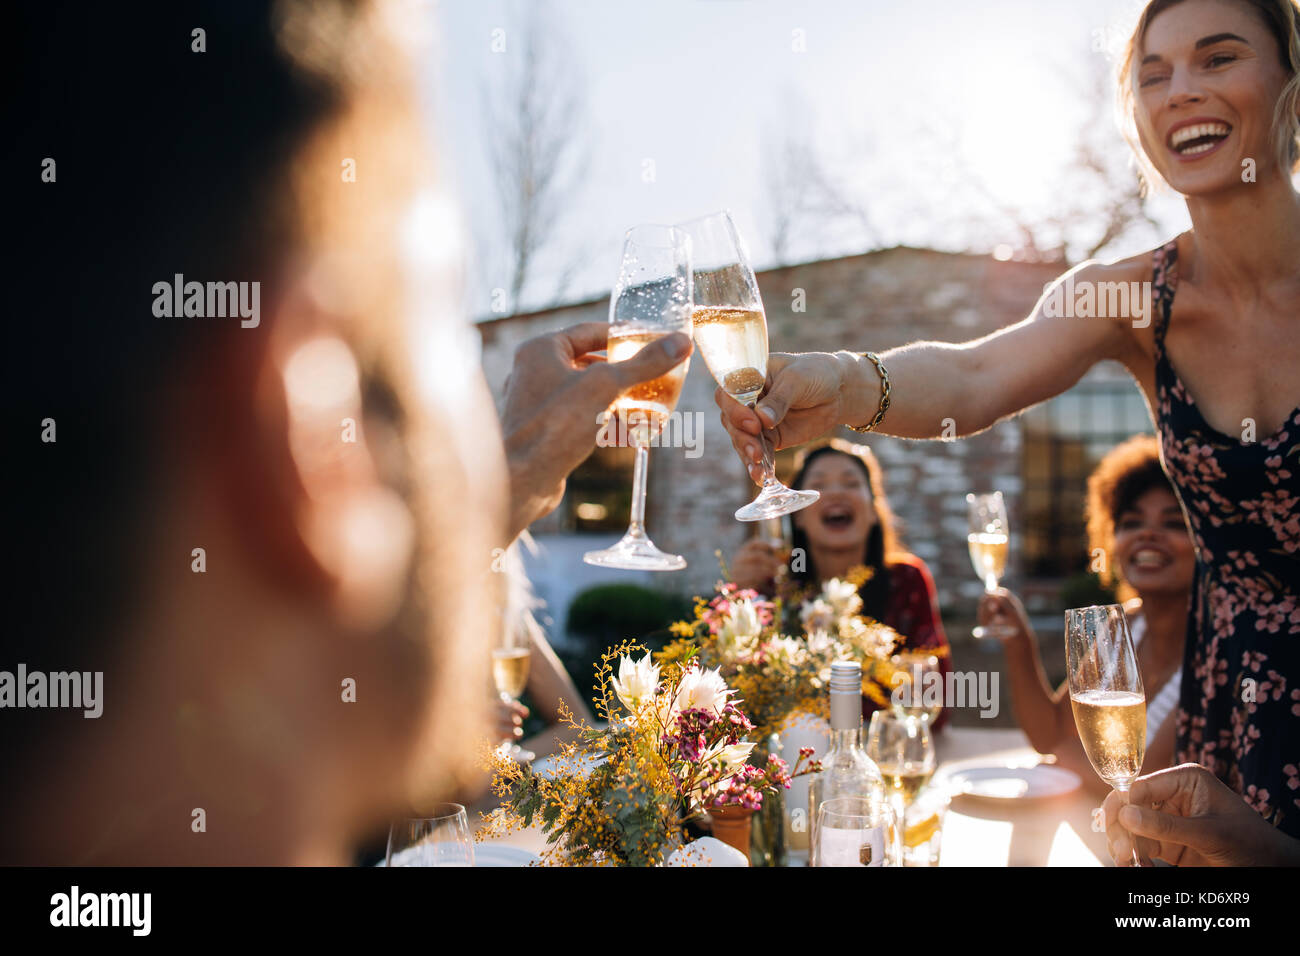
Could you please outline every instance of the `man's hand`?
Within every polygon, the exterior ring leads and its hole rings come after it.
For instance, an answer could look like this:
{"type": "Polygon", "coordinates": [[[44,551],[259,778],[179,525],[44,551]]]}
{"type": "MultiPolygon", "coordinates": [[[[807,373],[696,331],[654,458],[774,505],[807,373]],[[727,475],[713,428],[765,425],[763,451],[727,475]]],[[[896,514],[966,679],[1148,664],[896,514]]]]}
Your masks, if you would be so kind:
{"type": "Polygon", "coordinates": [[[563,496],[567,476],[590,454],[595,445],[599,416],[625,389],[664,374],[691,354],[691,339],[683,333],[673,333],[647,346],[625,362],[609,363],[589,353],[605,348],[609,324],[592,321],[532,339],[518,348],[508,382],[502,423],[511,482],[510,538],[555,508],[563,496]]]}
{"type": "Polygon", "coordinates": [[[741,404],[720,388],[715,393],[715,401],[721,409],[721,421],[755,483],[762,483],[760,427],[767,428],[776,449],[803,443],[825,435],[840,424],[864,424],[872,416],[858,410],[865,403],[856,356],[846,352],[793,354],[773,353],[768,358],[767,388],[757,405],[758,412],[741,404]]]}
{"type": "Polygon", "coordinates": [[[1126,796],[1113,791],[1103,803],[1108,847],[1117,864],[1130,862],[1135,840],[1143,866],[1155,857],[1180,866],[1300,865],[1300,843],[1269,824],[1238,795],[1200,765],[1186,764],[1137,778],[1126,796]]]}

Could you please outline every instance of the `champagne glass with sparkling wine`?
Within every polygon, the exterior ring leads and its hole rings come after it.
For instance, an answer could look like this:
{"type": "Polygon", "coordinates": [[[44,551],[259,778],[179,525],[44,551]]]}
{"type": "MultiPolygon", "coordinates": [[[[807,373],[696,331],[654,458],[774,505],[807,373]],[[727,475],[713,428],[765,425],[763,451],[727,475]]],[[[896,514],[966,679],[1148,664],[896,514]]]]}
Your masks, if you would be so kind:
{"type": "MultiPolygon", "coordinates": [[[[1001,491],[990,494],[967,494],[969,526],[968,545],[971,561],[976,574],[984,584],[986,593],[995,592],[1005,571],[1009,539],[1009,523],[1001,491]]],[[[998,637],[1004,628],[998,624],[987,627],[978,626],[971,632],[976,639],[988,636],[998,637]]]]}
{"type": "MultiPolygon", "coordinates": [[[[745,249],[729,212],[723,211],[681,225],[691,237],[694,279],[694,340],[719,387],[743,404],[754,407],[766,383],[768,342],[764,310],[755,277],[745,249]]],[[[759,521],[797,511],[819,500],[820,492],[789,489],[776,478],[772,445],[765,434],[761,434],[764,482],[759,496],[734,514],[739,521],[759,521]]]]}
{"type": "MultiPolygon", "coordinates": [[[[1079,736],[1089,760],[1099,777],[1121,793],[1126,793],[1141,770],[1146,746],[1146,699],[1125,612],[1119,604],[1066,610],[1065,615],[1068,680],[1071,705],[1079,736]]],[[[1132,862],[1140,866],[1135,847],[1132,862]]]]}
{"type": "MultiPolygon", "coordinates": [[[[518,631],[507,628],[502,630],[502,641],[493,651],[492,670],[495,687],[502,702],[507,704],[520,699],[526,688],[529,674],[531,651],[526,634],[521,636],[518,631]]],[[[505,740],[500,746],[500,751],[520,763],[531,763],[537,756],[512,740],[505,740]]]]}
{"type": "MultiPolygon", "coordinates": [[[[609,362],[626,360],[657,339],[678,331],[690,335],[692,328],[691,242],[682,230],[669,226],[641,225],[627,231],[619,277],[611,298],[607,356],[609,362]]],[[[625,536],[610,548],[585,553],[584,562],[598,566],[635,570],[668,571],[687,567],[683,557],[658,550],[645,531],[644,516],[649,443],[660,432],[675,409],[689,365],[688,358],[656,379],[631,387],[617,398],[612,408],[621,434],[635,447],[635,465],[630,524],[625,536]]]]}

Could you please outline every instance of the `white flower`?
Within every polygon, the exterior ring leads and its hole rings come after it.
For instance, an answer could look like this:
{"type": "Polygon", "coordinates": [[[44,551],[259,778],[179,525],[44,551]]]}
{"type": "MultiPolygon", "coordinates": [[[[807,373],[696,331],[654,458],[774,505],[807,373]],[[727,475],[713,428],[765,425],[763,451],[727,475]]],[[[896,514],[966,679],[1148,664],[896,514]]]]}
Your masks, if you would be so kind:
{"type": "Polygon", "coordinates": [[[724,616],[716,636],[717,651],[724,664],[730,664],[741,658],[749,656],[753,651],[762,628],[756,611],[751,600],[745,599],[733,604],[731,614],[724,616]]]}
{"type": "Polygon", "coordinates": [[[781,636],[770,640],[767,645],[768,653],[775,658],[783,658],[796,665],[802,662],[808,654],[808,646],[793,638],[781,636]]]}
{"type": "Polygon", "coordinates": [[[837,651],[836,642],[824,628],[811,631],[808,635],[806,643],[809,652],[818,657],[832,657],[837,651]]]}
{"type": "Polygon", "coordinates": [[[682,674],[675,700],[675,710],[679,711],[694,708],[702,709],[716,716],[722,712],[732,691],[728,688],[718,669],[706,671],[693,667],[682,674]]]}
{"type": "Polygon", "coordinates": [[[830,630],[835,627],[835,612],[831,605],[820,598],[803,603],[800,614],[802,624],[806,633],[822,632],[830,630]]]}
{"type": "Polygon", "coordinates": [[[750,599],[744,599],[732,604],[732,613],[726,617],[720,633],[736,639],[743,639],[757,637],[761,631],[761,627],[756,609],[750,599]]]}
{"type": "Polygon", "coordinates": [[[629,711],[634,714],[648,701],[652,699],[658,686],[660,669],[658,665],[653,665],[651,656],[648,654],[637,662],[633,662],[629,656],[625,655],[620,658],[618,677],[612,681],[612,687],[617,697],[629,711]]]}
{"type": "Polygon", "coordinates": [[[735,771],[747,762],[751,752],[757,744],[749,742],[742,742],[725,746],[721,751],[719,755],[728,771],[735,771]]]}
{"type": "Polygon", "coordinates": [[[822,590],[822,598],[832,607],[837,618],[842,619],[856,614],[861,610],[862,602],[856,587],[849,581],[833,578],[824,583],[822,590]]]}
{"type": "Polygon", "coordinates": [[[749,742],[743,742],[729,745],[719,742],[701,755],[700,764],[711,764],[720,761],[724,774],[729,775],[733,774],[748,761],[751,752],[757,744],[749,742]]]}

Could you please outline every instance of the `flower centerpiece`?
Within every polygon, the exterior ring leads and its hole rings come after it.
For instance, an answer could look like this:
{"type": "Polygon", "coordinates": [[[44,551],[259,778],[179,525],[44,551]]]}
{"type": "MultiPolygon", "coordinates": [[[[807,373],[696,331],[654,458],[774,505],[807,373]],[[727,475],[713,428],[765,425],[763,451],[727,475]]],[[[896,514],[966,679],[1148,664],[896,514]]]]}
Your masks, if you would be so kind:
{"type": "Polygon", "coordinates": [[[691,655],[677,655],[672,661],[656,664],[648,653],[635,662],[630,655],[646,648],[626,641],[606,652],[597,667],[596,712],[606,726],[594,728],[578,724],[565,709],[561,719],[579,731],[578,741],[563,746],[550,773],[541,773],[492,751],[486,758],[493,772],[492,790],[504,803],[487,818],[486,835],[539,822],[547,837],[544,865],[658,865],[684,840],[684,824],[715,808],[759,809],[766,793],[789,787],[791,779],[820,769],[809,748],[801,752],[793,770],[774,754],[760,768],[747,762],[754,744],[743,738],[755,729],[717,668],[706,669],[691,655]]]}
{"type": "Polygon", "coordinates": [[[857,660],[863,667],[863,693],[881,706],[888,706],[896,680],[891,657],[903,639],[892,629],[863,615],[858,589],[871,573],[864,567],[845,579],[831,579],[796,603],[797,617],[782,599],[768,600],[757,592],[731,583],[720,583],[711,599],[697,598],[693,621],[673,623],[672,632],[678,637],[656,657],[661,664],[690,659],[717,670],[729,686],[739,692],[758,741],[780,732],[801,712],[829,718],[825,689],[834,660],[857,660]],[[799,622],[799,634],[783,633],[783,620],[799,622]]]}
{"type": "MultiPolygon", "coordinates": [[[[858,567],[843,579],[829,579],[816,590],[790,591],[774,600],[732,583],[720,583],[711,599],[697,598],[693,621],[676,622],[671,628],[677,639],[656,656],[661,664],[690,659],[715,670],[743,698],[747,715],[754,725],[753,737],[761,744],[755,755],[760,764],[781,749],[779,734],[803,712],[829,721],[829,702],[826,690],[833,661],[854,660],[862,664],[863,694],[882,707],[890,705],[892,690],[907,678],[890,660],[904,638],[892,629],[864,615],[859,589],[871,576],[870,568],[858,567]]],[[[779,791],[763,808],[752,829],[751,861],[756,865],[785,865],[785,818],[784,797],[779,791]]]]}

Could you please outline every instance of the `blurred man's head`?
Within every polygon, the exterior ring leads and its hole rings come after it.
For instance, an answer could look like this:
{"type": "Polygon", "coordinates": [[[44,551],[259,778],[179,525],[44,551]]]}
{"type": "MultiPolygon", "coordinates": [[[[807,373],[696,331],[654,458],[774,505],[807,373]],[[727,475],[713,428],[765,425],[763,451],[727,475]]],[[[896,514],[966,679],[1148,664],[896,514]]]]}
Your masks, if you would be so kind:
{"type": "Polygon", "coordinates": [[[21,72],[6,139],[18,210],[9,222],[22,247],[11,277],[11,448],[20,448],[13,596],[27,611],[6,627],[0,672],[103,672],[103,716],[52,708],[0,709],[7,763],[0,862],[336,860],[346,840],[406,799],[432,798],[462,782],[485,695],[485,650],[464,641],[490,622],[485,577],[502,523],[503,472],[494,416],[475,361],[456,332],[454,234],[418,124],[406,24],[383,3],[341,2],[70,5],[32,0],[9,31],[21,72]],[[423,349],[438,349],[444,375],[423,391],[414,372],[413,321],[428,313],[423,349]]]}

